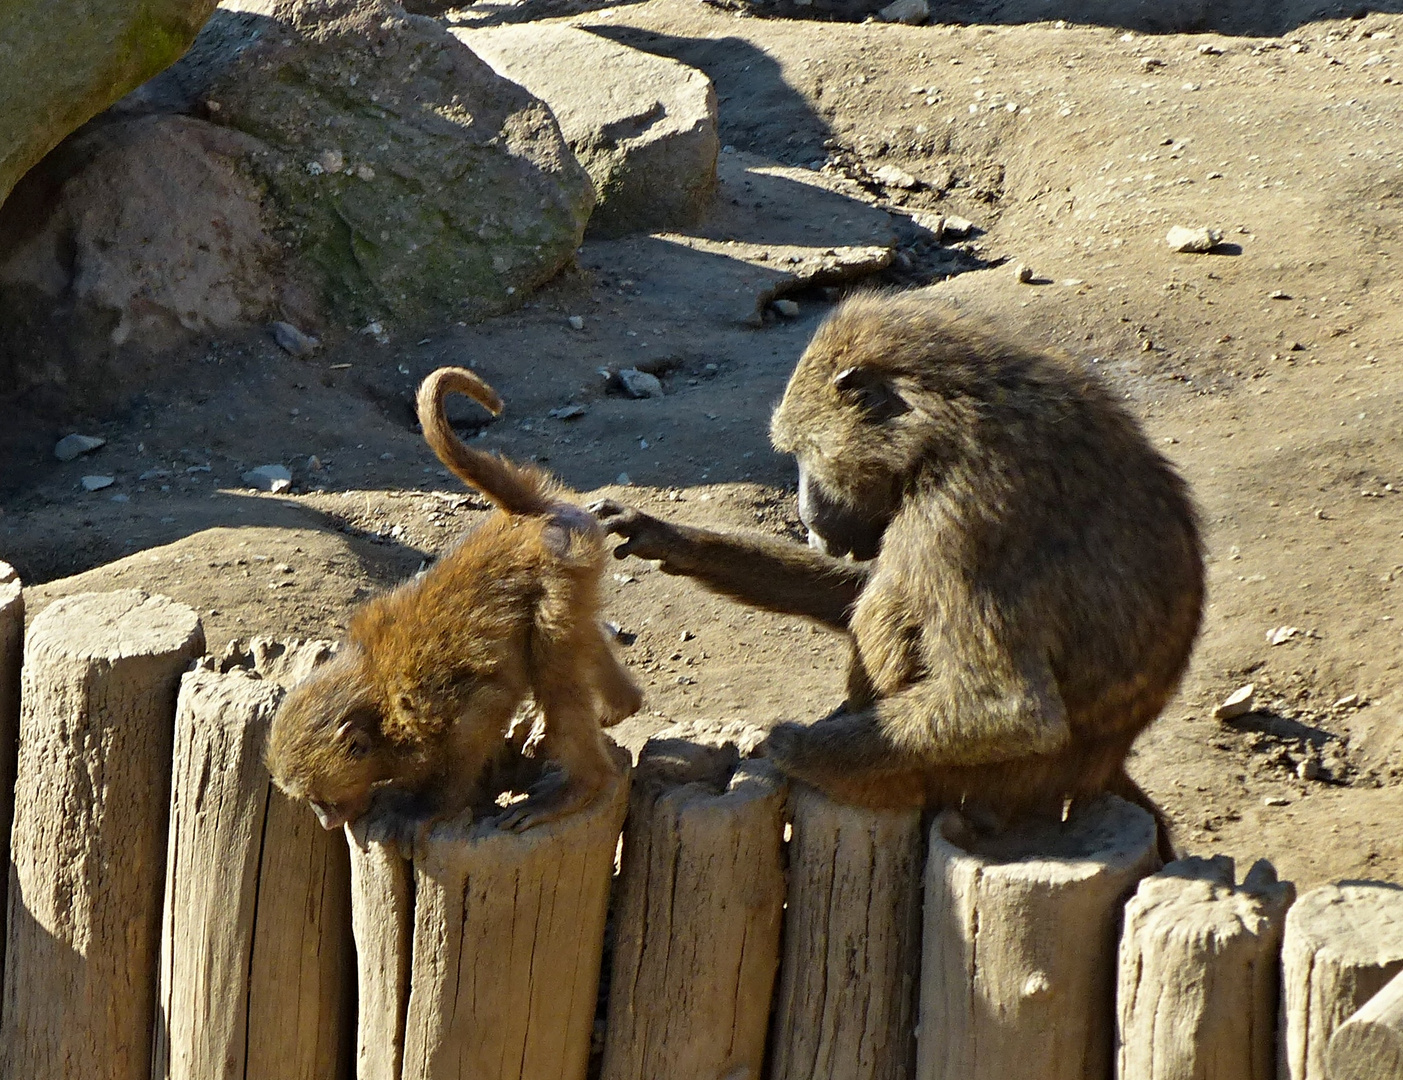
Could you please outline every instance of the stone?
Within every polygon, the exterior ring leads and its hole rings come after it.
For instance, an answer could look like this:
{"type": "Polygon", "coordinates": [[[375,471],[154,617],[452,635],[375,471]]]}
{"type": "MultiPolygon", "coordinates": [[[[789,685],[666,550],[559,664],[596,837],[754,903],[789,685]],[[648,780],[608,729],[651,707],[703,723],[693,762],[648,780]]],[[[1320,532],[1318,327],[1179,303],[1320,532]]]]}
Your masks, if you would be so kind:
{"type": "Polygon", "coordinates": [[[258,142],[187,116],[151,115],[91,127],[66,142],[17,187],[15,197],[29,199],[48,186],[58,193],[39,203],[38,227],[0,257],[0,284],[9,302],[27,310],[68,312],[59,329],[67,337],[86,320],[103,325],[110,345],[130,343],[164,349],[195,333],[233,329],[261,321],[277,300],[279,249],[263,212],[259,189],[239,163],[257,149],[258,142]]]}
{"type": "Polygon", "coordinates": [[[75,433],[63,437],[55,444],[54,455],[60,461],[67,462],[101,447],[107,442],[104,438],[93,436],[87,436],[75,433]]]}
{"type": "Polygon", "coordinates": [[[320,340],[316,337],[305,333],[297,327],[285,321],[276,321],[270,324],[269,329],[275,341],[281,348],[292,356],[302,358],[312,355],[320,346],[320,340]]]}
{"type": "Polygon", "coordinates": [[[703,73],[666,57],[628,47],[579,28],[534,22],[479,30],[459,29],[452,31],[497,72],[544,100],[550,107],[566,140],[592,180],[599,201],[589,225],[591,235],[604,237],[690,225],[702,218],[715,189],[718,148],[716,92],[703,73]]]}
{"type": "Polygon", "coordinates": [[[1255,684],[1250,683],[1241,687],[1228,696],[1214,709],[1214,718],[1220,721],[1226,721],[1238,718],[1252,711],[1254,706],[1255,684]]]}
{"type": "Polygon", "coordinates": [[[585,324],[583,316],[573,315],[568,317],[567,322],[572,330],[580,331],[584,329],[585,324]]]}
{"type": "MultiPolygon", "coordinates": [[[[879,182],[885,186],[906,189],[914,189],[920,186],[920,181],[913,175],[893,165],[882,165],[871,174],[879,182]]],[[[897,0],[899,4],[906,0],[897,0]]],[[[919,1],[924,7],[924,0],[919,1]]]]}
{"type": "Polygon", "coordinates": [[[624,368],[618,374],[618,378],[626,393],[631,397],[639,399],[643,398],[664,397],[664,391],[660,380],[653,374],[634,368],[624,368]]]}
{"type": "Polygon", "coordinates": [[[288,490],[291,486],[292,479],[290,471],[286,467],[279,464],[270,464],[257,467],[242,474],[241,478],[244,483],[257,490],[276,493],[288,490]]]}
{"type": "Polygon", "coordinates": [[[588,411],[588,406],[578,403],[571,403],[549,411],[547,415],[551,418],[564,420],[575,419],[585,415],[588,411]]]}
{"type": "Polygon", "coordinates": [[[167,67],[183,53],[216,6],[216,0],[100,0],[56,10],[51,0],[15,0],[5,5],[0,88],[0,203],[7,197],[17,180],[70,133],[135,87],[167,67]]]}
{"type": "Polygon", "coordinates": [[[778,313],[782,316],[789,319],[797,318],[800,312],[799,304],[795,301],[781,298],[774,301],[773,306],[778,313]]]}
{"type": "Polygon", "coordinates": [[[974,223],[968,219],[955,215],[947,215],[942,220],[940,233],[942,239],[946,238],[961,239],[967,237],[975,228],[974,223]]]}
{"type": "Polygon", "coordinates": [[[177,95],[199,104],[221,125],[255,136],[264,146],[246,162],[267,193],[281,237],[315,278],[327,308],[348,327],[392,316],[403,322],[438,311],[475,319],[508,310],[573,259],[595,200],[589,178],[571,154],[548,107],[528,91],[498,75],[436,20],[408,14],[391,0],[260,0],[255,10],[219,9],[181,62],[160,77],[177,95]]]}
{"type": "Polygon", "coordinates": [[[1206,227],[1194,228],[1175,226],[1170,229],[1166,236],[1166,242],[1174,251],[1184,253],[1205,253],[1210,251],[1222,241],[1222,233],[1220,229],[1206,227]]]}
{"type": "Polygon", "coordinates": [[[87,475],[80,478],[80,483],[84,490],[89,492],[93,492],[104,489],[111,486],[115,482],[115,478],[111,476],[101,475],[87,475]]]}
{"type": "Polygon", "coordinates": [[[1015,280],[1019,283],[1026,284],[1031,283],[1034,279],[1034,273],[1031,267],[1026,264],[1019,263],[1014,266],[1014,272],[1015,280]]]}
{"type": "Polygon", "coordinates": [[[877,15],[883,21],[908,25],[920,25],[928,21],[930,14],[928,0],[893,0],[893,2],[878,10],[877,15]]]}

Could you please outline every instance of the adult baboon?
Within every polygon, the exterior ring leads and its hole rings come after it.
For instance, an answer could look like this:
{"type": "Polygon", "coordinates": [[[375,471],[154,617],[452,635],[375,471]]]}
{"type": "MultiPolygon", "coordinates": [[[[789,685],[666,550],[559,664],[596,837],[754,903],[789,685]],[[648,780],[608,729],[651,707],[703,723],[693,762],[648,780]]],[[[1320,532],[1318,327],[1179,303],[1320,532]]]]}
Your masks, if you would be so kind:
{"type": "Polygon", "coordinates": [[[799,514],[809,531],[809,548],[774,539],[725,535],[668,523],[610,502],[594,507],[610,531],[626,538],[614,553],[658,560],[662,567],[755,607],[812,618],[851,635],[847,701],[831,715],[811,725],[781,724],[768,737],[769,753],[784,770],[840,800],[874,807],[974,804],[1004,817],[1023,811],[1062,812],[1066,801],[1110,789],[1155,809],[1122,768],[1131,743],[1175,693],[1198,629],[1203,595],[1202,553],[1195,512],[1184,483],[1101,382],[1072,362],[1007,339],[920,297],[866,294],[846,301],[826,320],[801,358],[772,420],[772,443],[799,460],[799,514]]]}

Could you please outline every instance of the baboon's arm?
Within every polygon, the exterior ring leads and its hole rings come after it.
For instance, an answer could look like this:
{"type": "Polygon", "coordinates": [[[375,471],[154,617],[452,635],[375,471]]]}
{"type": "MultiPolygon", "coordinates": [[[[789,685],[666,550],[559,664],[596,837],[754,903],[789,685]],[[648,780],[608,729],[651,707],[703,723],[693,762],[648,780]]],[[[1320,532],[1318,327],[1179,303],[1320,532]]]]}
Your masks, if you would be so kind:
{"type": "Polygon", "coordinates": [[[952,675],[942,672],[912,684],[855,713],[842,709],[812,725],[784,724],[773,729],[767,742],[768,752],[786,772],[830,790],[864,774],[928,770],[939,767],[984,765],[1055,752],[1066,745],[1071,735],[1066,713],[1050,677],[1001,680],[981,677],[964,686],[951,685],[969,672],[961,664],[952,675]]]}
{"type": "Polygon", "coordinates": [[[811,618],[836,629],[847,629],[852,608],[871,573],[867,565],[834,558],[804,546],[767,537],[730,535],[661,521],[646,514],[606,500],[590,506],[608,531],[626,538],[614,551],[618,559],[630,555],[659,561],[663,572],[695,578],[710,589],[756,608],[811,618]]]}

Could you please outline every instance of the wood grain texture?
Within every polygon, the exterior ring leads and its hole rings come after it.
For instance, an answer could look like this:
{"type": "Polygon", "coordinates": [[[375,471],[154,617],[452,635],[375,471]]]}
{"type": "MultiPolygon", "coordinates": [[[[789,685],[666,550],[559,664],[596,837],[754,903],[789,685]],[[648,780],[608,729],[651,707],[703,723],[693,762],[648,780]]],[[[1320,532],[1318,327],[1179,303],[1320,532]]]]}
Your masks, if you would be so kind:
{"type": "Polygon", "coordinates": [[[1117,997],[1117,1077],[1121,1080],[1273,1080],[1276,1068],[1275,1024],[1279,995],[1279,952],[1286,912],[1296,895],[1292,883],[1277,881],[1274,869],[1263,860],[1253,866],[1240,886],[1235,883],[1234,861],[1225,855],[1211,859],[1191,858],[1170,863],[1163,870],[1141,881],[1135,896],[1126,904],[1120,946],[1117,997]]]}
{"type": "Polygon", "coordinates": [[[679,725],[651,737],[642,750],[634,774],[614,923],[614,940],[603,1080],[759,1080],[764,1067],[767,1029],[778,961],[785,886],[783,847],[786,783],[769,762],[742,759],[736,740],[727,735],[679,725]]]}
{"type": "Polygon", "coordinates": [[[1403,969],[1403,886],[1363,882],[1321,886],[1302,895],[1288,914],[1282,948],[1282,999],[1279,1033],[1278,1077],[1282,1080],[1329,1080],[1325,1057],[1334,1032],[1403,969]]]}
{"type": "Polygon", "coordinates": [[[1048,1080],[1084,1080],[1110,1074],[1113,1036],[1117,928],[1122,900],[1141,878],[1157,869],[1155,824],[1148,812],[1112,796],[1103,796],[1077,810],[1067,822],[1027,821],[993,837],[978,836],[957,812],[943,812],[932,825],[926,873],[923,955],[917,1076],[922,1080],[1000,1080],[1025,1076],[1048,1080]]]}
{"type": "MultiPolygon", "coordinates": [[[[160,1002],[152,1076],[158,1080],[340,1080],[349,1075],[354,984],[349,923],[349,864],[342,839],[319,830],[311,813],[274,790],[261,756],[268,726],[286,691],[276,680],[283,668],[258,669],[254,652],[237,661],[207,661],[183,678],[177,716],[161,960],[160,1002]]],[[[309,663],[328,654],[326,644],[292,643],[273,651],[278,657],[299,650],[309,663]]]]}
{"type": "Polygon", "coordinates": [[[792,836],[789,849],[790,870],[779,988],[772,1037],[772,1077],[776,1080],[811,1080],[824,1076],[838,1080],[906,1080],[914,1063],[915,987],[920,961],[922,834],[919,811],[876,811],[834,803],[811,788],[796,785],[791,794],[792,836]]]}
{"type": "Polygon", "coordinates": [[[1403,1080],[1403,974],[1399,974],[1346,1021],[1332,1036],[1327,1053],[1328,1073],[1332,1080],[1403,1080]]]}
{"type": "MultiPolygon", "coordinates": [[[[18,576],[10,565],[0,561],[0,911],[4,911],[8,885],[10,836],[14,804],[14,792],[20,713],[20,684],[23,655],[24,625],[24,597],[18,576]]],[[[4,935],[0,933],[0,986],[3,986],[3,973],[5,964],[4,935]]]]}
{"type": "Polygon", "coordinates": [[[414,878],[412,862],[402,856],[396,847],[373,837],[358,838],[347,825],[346,834],[350,854],[352,893],[352,919],[356,949],[359,993],[358,1002],[355,1076],[359,1080],[400,1080],[410,985],[414,916],[414,878]]]}
{"type": "Polygon", "coordinates": [[[189,607],[134,591],[76,595],[53,603],[34,620],[26,640],[9,893],[0,1075],[31,1080],[147,1080],[150,1074],[169,802],[173,724],[180,676],[204,648],[201,623],[189,607]]]}
{"type": "Polygon", "coordinates": [[[520,833],[500,831],[491,819],[475,823],[447,822],[435,827],[415,852],[415,918],[412,967],[402,1072],[402,1080],[585,1080],[596,1006],[608,899],[618,840],[628,804],[627,753],[620,750],[621,776],[585,810],[520,833]]]}

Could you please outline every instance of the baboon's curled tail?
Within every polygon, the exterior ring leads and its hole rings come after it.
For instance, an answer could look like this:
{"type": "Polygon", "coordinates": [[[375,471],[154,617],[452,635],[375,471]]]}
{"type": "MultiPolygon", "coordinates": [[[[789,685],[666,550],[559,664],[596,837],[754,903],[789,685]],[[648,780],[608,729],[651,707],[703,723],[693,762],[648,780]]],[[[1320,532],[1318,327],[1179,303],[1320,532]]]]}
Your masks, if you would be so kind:
{"type": "Polygon", "coordinates": [[[492,387],[471,371],[458,367],[443,367],[432,372],[419,387],[416,402],[417,414],[426,440],[442,463],[469,485],[475,488],[508,513],[526,515],[545,514],[554,504],[546,489],[547,478],[536,470],[523,468],[495,455],[468,447],[453,431],[447,420],[444,404],[449,393],[459,393],[471,398],[497,416],[502,411],[503,403],[492,387]]]}

